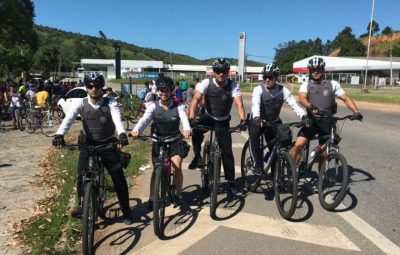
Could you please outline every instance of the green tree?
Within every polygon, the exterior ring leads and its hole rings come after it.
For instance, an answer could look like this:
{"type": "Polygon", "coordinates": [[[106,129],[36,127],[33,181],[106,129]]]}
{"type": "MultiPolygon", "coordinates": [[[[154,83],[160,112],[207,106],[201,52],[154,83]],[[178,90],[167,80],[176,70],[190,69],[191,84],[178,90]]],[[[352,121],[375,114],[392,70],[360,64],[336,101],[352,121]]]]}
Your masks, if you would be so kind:
{"type": "Polygon", "coordinates": [[[369,22],[367,28],[368,34],[370,29],[371,24],[372,24],[371,33],[373,35],[379,32],[380,28],[379,29],[379,24],[374,20],[371,21],[373,22],[369,22]]]}
{"type": "Polygon", "coordinates": [[[33,21],[35,16],[34,11],[34,6],[31,0],[0,0],[0,44],[2,45],[2,49],[0,53],[3,64],[0,66],[2,75],[7,75],[16,74],[23,70],[29,69],[28,63],[29,65],[32,54],[37,50],[38,44],[38,38],[34,30],[34,25],[33,21]]]}
{"type": "Polygon", "coordinates": [[[393,29],[391,27],[387,26],[382,30],[381,34],[382,33],[384,35],[391,36],[393,33],[393,29]]]}
{"type": "Polygon", "coordinates": [[[335,38],[332,43],[333,49],[340,48],[339,56],[365,56],[365,47],[361,42],[360,40],[356,38],[354,34],[352,33],[352,29],[349,27],[345,27],[335,38]]]}
{"type": "Polygon", "coordinates": [[[60,53],[56,45],[50,45],[48,46],[43,46],[36,52],[35,57],[35,66],[43,71],[43,73],[47,75],[51,72],[53,72],[58,71],[58,70],[60,63],[60,53]]]}

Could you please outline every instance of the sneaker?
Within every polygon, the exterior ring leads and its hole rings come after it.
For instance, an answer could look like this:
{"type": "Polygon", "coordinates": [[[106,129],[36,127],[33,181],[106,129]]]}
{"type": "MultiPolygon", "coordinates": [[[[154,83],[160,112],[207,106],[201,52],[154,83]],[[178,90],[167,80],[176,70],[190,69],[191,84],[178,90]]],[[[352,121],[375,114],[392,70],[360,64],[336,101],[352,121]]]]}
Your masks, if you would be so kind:
{"type": "Polygon", "coordinates": [[[236,186],[234,181],[230,181],[229,184],[229,186],[227,192],[227,198],[230,199],[234,198],[236,196],[237,192],[236,186]]]}
{"type": "Polygon", "coordinates": [[[128,209],[122,209],[123,215],[123,220],[125,225],[131,225],[133,222],[132,216],[132,212],[131,212],[130,208],[126,208],[128,209]]]}
{"type": "Polygon", "coordinates": [[[70,212],[71,217],[78,218],[80,218],[82,214],[82,207],[80,206],[75,206],[77,207],[73,207],[70,212]]]}
{"type": "Polygon", "coordinates": [[[198,168],[202,167],[203,163],[202,158],[199,156],[195,156],[197,157],[194,157],[192,161],[189,165],[188,167],[190,170],[194,170],[198,168]]]}
{"type": "Polygon", "coordinates": [[[139,167],[139,171],[145,171],[150,168],[152,167],[148,164],[146,165],[142,165],[139,167]]]}

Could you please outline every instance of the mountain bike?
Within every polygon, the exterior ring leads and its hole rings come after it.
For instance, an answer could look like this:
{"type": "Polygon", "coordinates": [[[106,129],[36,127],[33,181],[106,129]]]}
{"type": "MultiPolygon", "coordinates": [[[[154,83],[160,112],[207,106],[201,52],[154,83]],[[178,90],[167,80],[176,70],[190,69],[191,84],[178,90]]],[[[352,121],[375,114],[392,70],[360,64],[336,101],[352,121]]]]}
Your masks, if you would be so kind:
{"type": "Polygon", "coordinates": [[[235,127],[228,128],[227,130],[223,130],[226,128],[220,128],[212,127],[204,125],[196,125],[192,128],[194,129],[210,131],[208,138],[205,142],[203,149],[203,160],[204,164],[201,169],[202,187],[204,189],[210,189],[210,217],[215,219],[215,215],[217,206],[217,199],[220,181],[221,167],[221,152],[219,147],[218,138],[220,132],[226,132],[230,133],[242,131],[239,125],[235,127]]]}
{"type": "Polygon", "coordinates": [[[244,145],[241,157],[241,173],[245,188],[249,191],[254,192],[260,184],[262,177],[267,175],[270,169],[272,170],[272,164],[275,164],[275,168],[272,176],[274,195],[277,207],[280,214],[284,219],[290,219],[295,211],[297,202],[298,182],[297,174],[294,161],[289,152],[292,145],[292,137],[291,126],[300,127],[302,123],[296,122],[283,124],[267,122],[263,125],[271,127],[277,130],[277,135],[268,143],[273,145],[272,151],[268,151],[268,144],[264,143],[264,134],[261,138],[261,146],[260,148],[263,152],[266,151],[263,162],[265,159],[267,164],[263,166],[261,173],[255,173],[255,162],[251,147],[250,138],[244,145]]]}
{"type": "Polygon", "coordinates": [[[130,106],[129,113],[123,117],[126,122],[126,129],[129,129],[130,125],[132,128],[137,121],[137,119],[142,117],[144,113],[146,108],[144,103],[142,102],[140,102],[138,106],[132,105],[130,106]]]}
{"type": "Polygon", "coordinates": [[[49,110],[44,110],[40,108],[36,108],[36,110],[27,112],[25,119],[25,130],[29,133],[34,133],[37,129],[41,129],[41,131],[45,136],[52,137],[55,135],[62,121],[59,117],[55,116],[52,116],[49,110]]]}
{"type": "Polygon", "coordinates": [[[65,145],[68,149],[72,149],[76,147],[81,148],[83,147],[87,149],[89,158],[88,163],[88,169],[84,172],[82,184],[83,194],[81,203],[82,205],[82,219],[81,217],[82,225],[82,253],[85,255],[89,255],[94,254],[94,249],[93,245],[94,241],[95,223],[100,215],[100,217],[104,218],[104,204],[106,196],[106,182],[104,174],[104,166],[99,153],[100,151],[110,149],[116,147],[115,143],[95,146],[91,145],[69,144],[65,145]]]}
{"type": "Polygon", "coordinates": [[[154,164],[154,168],[155,176],[153,190],[153,222],[154,232],[157,237],[162,237],[164,229],[165,221],[165,208],[174,202],[175,194],[176,193],[174,181],[174,171],[172,167],[172,163],[170,155],[170,143],[182,139],[182,134],[167,136],[139,136],[138,139],[145,140],[151,140],[159,144],[159,156],[155,159],[154,164]]]}
{"type": "MultiPolygon", "coordinates": [[[[349,180],[349,172],[347,162],[345,156],[339,152],[339,147],[338,145],[341,139],[339,134],[341,130],[337,133],[338,127],[337,121],[348,119],[353,120],[355,119],[353,115],[349,115],[342,117],[336,117],[326,112],[321,112],[323,118],[329,118],[332,124],[330,135],[323,136],[327,141],[321,145],[318,144],[309,155],[309,151],[310,141],[305,145],[300,162],[299,169],[299,173],[306,173],[311,171],[314,164],[318,162],[319,166],[317,185],[318,195],[319,201],[322,207],[327,210],[334,210],[341,202],[345,196],[348,188],[349,180]]],[[[316,117],[309,112],[308,113],[310,117],[314,118],[316,117]]],[[[316,139],[315,136],[312,140],[316,139]]]]}

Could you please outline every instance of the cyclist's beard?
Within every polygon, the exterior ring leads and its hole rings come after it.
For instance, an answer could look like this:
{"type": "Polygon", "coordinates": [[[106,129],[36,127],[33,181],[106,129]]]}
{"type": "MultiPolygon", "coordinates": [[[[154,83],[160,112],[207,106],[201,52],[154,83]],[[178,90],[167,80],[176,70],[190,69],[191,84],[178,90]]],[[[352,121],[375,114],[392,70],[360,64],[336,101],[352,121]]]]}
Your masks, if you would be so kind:
{"type": "Polygon", "coordinates": [[[94,96],[89,93],[89,97],[92,101],[96,102],[100,100],[102,98],[103,94],[104,93],[100,93],[98,96],[94,96]]]}

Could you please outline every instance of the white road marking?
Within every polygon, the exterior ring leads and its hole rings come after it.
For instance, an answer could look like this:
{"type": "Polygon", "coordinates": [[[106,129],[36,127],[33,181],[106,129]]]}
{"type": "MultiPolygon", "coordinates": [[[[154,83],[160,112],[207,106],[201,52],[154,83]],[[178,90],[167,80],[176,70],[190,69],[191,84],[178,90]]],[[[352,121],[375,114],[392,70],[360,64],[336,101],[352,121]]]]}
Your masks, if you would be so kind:
{"type": "MultiPolygon", "coordinates": [[[[242,212],[230,219],[225,221],[215,221],[209,218],[208,210],[202,210],[194,225],[184,234],[168,241],[156,240],[150,243],[132,254],[178,254],[202,239],[220,226],[266,235],[319,245],[347,250],[358,251],[362,251],[353,243],[339,230],[335,227],[330,227],[304,223],[294,223],[281,219],[251,214],[242,212]]],[[[170,215],[169,211],[166,215],[170,215]]]]}
{"type": "MultiPolygon", "coordinates": [[[[395,244],[382,234],[354,213],[350,211],[345,212],[341,212],[337,214],[341,217],[369,240],[373,243],[380,249],[384,252],[389,255],[400,255],[400,247],[395,244]]],[[[342,203],[337,209],[344,209],[345,207],[342,203]]]]}

